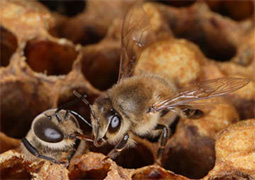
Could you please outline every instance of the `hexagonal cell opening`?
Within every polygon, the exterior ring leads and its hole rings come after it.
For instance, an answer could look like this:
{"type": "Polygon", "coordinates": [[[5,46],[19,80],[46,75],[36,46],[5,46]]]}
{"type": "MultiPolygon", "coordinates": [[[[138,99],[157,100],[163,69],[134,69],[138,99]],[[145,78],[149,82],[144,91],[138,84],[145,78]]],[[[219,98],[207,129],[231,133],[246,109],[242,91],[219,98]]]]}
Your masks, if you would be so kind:
{"type": "Polygon", "coordinates": [[[84,45],[97,43],[102,40],[106,33],[107,29],[106,27],[102,27],[98,22],[94,20],[95,16],[94,12],[86,13],[90,10],[85,9],[88,7],[86,0],[70,1],[72,0],[60,0],[56,1],[48,0],[38,0],[54,12],[60,13],[56,17],[56,22],[55,26],[50,28],[49,32],[51,35],[60,38],[64,38],[68,39],[76,44],[80,44],[84,45]]]}
{"type": "Polygon", "coordinates": [[[120,53],[120,49],[118,45],[118,47],[114,44],[103,44],[99,46],[91,46],[91,48],[88,48],[84,50],[84,55],[82,58],[82,72],[86,78],[95,87],[101,90],[105,90],[109,88],[115,83],[117,82],[118,76],[119,67],[120,53]]]}
{"type": "Polygon", "coordinates": [[[103,39],[106,33],[106,29],[99,29],[101,28],[96,26],[98,25],[93,24],[87,20],[83,18],[83,15],[69,19],[65,18],[62,19],[60,18],[59,22],[53,27],[49,30],[49,33],[53,36],[59,38],[65,38],[71,41],[76,44],[88,45],[89,44],[95,44],[99,42],[99,41],[103,39]],[[73,26],[74,27],[76,28],[74,30],[73,26]]]}
{"type": "Polygon", "coordinates": [[[72,47],[68,45],[64,45],[58,44],[55,42],[44,40],[29,40],[26,45],[25,50],[26,62],[34,71],[47,74],[48,75],[63,75],[69,73],[72,69],[72,65],[74,61],[75,61],[78,54],[78,52],[72,47]]]}
{"type": "MultiPolygon", "coordinates": [[[[126,168],[138,168],[143,167],[148,165],[152,165],[154,162],[153,154],[152,153],[150,149],[143,144],[139,143],[137,143],[135,147],[131,148],[127,148],[122,151],[117,157],[113,159],[119,166],[126,168]]],[[[115,146],[107,144],[100,147],[94,147],[91,143],[91,148],[89,149],[93,152],[104,153],[102,154],[107,155],[114,147],[115,146]]]]}
{"type": "Polygon", "coordinates": [[[212,11],[216,12],[222,15],[230,18],[237,21],[241,21],[251,17],[254,16],[254,2],[247,0],[241,1],[231,0],[225,1],[221,1],[217,0],[219,1],[207,1],[207,3],[212,11]]]}
{"type": "Polygon", "coordinates": [[[15,163],[14,160],[7,160],[14,163],[15,164],[10,165],[3,165],[0,169],[0,179],[31,179],[32,177],[28,170],[26,168],[28,167],[24,167],[27,165],[22,162],[24,160],[16,158],[15,159],[15,163]]]}
{"type": "Polygon", "coordinates": [[[116,161],[116,163],[122,167],[127,168],[138,168],[143,167],[148,165],[152,165],[154,163],[154,159],[151,151],[144,145],[139,143],[135,145],[137,146],[133,148],[128,148],[123,150],[119,156],[118,155],[114,161],[116,161]]]}
{"type": "Polygon", "coordinates": [[[17,41],[17,40],[16,36],[5,28],[1,26],[0,27],[0,68],[1,66],[5,67],[8,66],[9,62],[11,58],[11,57],[16,50],[18,46],[17,41]]]}
{"type": "Polygon", "coordinates": [[[162,160],[162,167],[175,173],[194,179],[198,179],[202,178],[207,175],[210,170],[214,167],[215,161],[215,153],[214,140],[210,138],[199,135],[197,127],[193,126],[187,126],[178,131],[177,129],[176,133],[166,147],[162,160]]]}
{"type": "MultiPolygon", "coordinates": [[[[206,30],[202,29],[202,27],[198,27],[199,25],[197,26],[190,26],[189,29],[184,30],[185,28],[181,32],[176,29],[172,28],[174,33],[177,38],[184,38],[198,45],[200,49],[204,54],[207,58],[213,59],[217,61],[227,61],[234,57],[235,56],[237,51],[236,46],[231,43],[225,36],[219,33],[218,34],[218,35],[211,36],[210,34],[207,34],[206,30]]],[[[214,23],[213,19],[212,18],[212,23],[214,23]]]]}
{"type": "Polygon", "coordinates": [[[1,131],[10,137],[16,138],[20,138],[25,137],[27,133],[31,126],[31,123],[36,116],[45,110],[50,108],[52,103],[50,97],[44,92],[49,90],[43,86],[45,85],[38,85],[32,78],[31,82],[22,82],[22,80],[18,80],[13,82],[2,83],[0,90],[0,100],[1,98],[0,107],[1,109],[0,114],[0,120],[1,118],[0,125],[1,131]],[[42,94],[37,94],[40,92],[42,94]],[[9,92],[12,91],[12,93],[9,92]]]}
{"type": "Polygon", "coordinates": [[[75,1],[65,0],[59,0],[55,1],[49,0],[37,0],[47,7],[52,11],[54,11],[61,14],[71,17],[76,15],[82,12],[86,7],[86,1],[84,0],[75,1]]]}

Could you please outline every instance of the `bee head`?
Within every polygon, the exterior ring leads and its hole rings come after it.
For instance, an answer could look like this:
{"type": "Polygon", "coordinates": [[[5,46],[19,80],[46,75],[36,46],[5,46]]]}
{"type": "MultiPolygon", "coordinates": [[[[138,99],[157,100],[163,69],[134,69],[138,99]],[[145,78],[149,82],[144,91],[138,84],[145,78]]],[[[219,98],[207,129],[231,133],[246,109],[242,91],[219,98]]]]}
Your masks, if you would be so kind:
{"type": "Polygon", "coordinates": [[[80,130],[79,125],[76,118],[71,114],[66,113],[66,111],[62,110],[55,114],[56,110],[57,109],[50,109],[38,115],[34,120],[31,127],[31,131],[33,135],[40,143],[41,144],[49,148],[54,149],[62,149],[69,146],[72,146],[76,138],[77,134],[81,134],[80,130]]]}
{"type": "Polygon", "coordinates": [[[95,146],[99,146],[103,145],[106,141],[113,143],[119,139],[120,136],[124,134],[122,126],[123,122],[123,119],[119,112],[113,107],[111,103],[110,98],[106,97],[99,97],[95,102],[93,106],[93,110],[91,118],[92,119],[93,133],[95,138],[94,140],[94,144],[95,146]]]}

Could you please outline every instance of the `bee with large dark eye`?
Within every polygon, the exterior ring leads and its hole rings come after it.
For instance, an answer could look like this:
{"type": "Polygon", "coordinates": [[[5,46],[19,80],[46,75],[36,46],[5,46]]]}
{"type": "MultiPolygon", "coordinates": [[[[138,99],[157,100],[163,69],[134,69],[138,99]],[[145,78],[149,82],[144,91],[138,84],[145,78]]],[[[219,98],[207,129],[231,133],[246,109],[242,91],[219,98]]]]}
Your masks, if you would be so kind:
{"type": "Polygon", "coordinates": [[[80,154],[84,151],[85,147],[85,140],[89,140],[83,134],[81,130],[78,122],[76,118],[77,117],[81,118],[84,122],[88,124],[86,120],[77,113],[70,110],[50,109],[38,115],[33,121],[30,129],[25,138],[21,139],[21,150],[23,153],[25,159],[30,161],[35,160],[39,158],[47,160],[57,164],[63,164],[68,167],[70,160],[75,156],[80,154]]]}
{"type": "MultiPolygon", "coordinates": [[[[91,109],[91,119],[95,146],[101,146],[107,142],[116,146],[108,155],[108,157],[114,157],[125,148],[133,145],[132,135],[144,136],[153,135],[161,133],[159,140],[159,148],[157,156],[158,162],[161,158],[165,146],[170,134],[169,126],[176,117],[176,112],[180,113],[191,112],[186,109],[193,109],[190,102],[220,96],[237,90],[248,84],[249,80],[244,78],[226,77],[204,81],[196,85],[187,88],[179,93],[174,83],[158,75],[150,74],[135,76],[131,76],[135,66],[143,48],[153,42],[153,34],[151,30],[149,20],[142,8],[143,7],[135,6],[125,16],[122,27],[121,37],[122,47],[121,58],[118,82],[111,88],[102,95],[96,99],[91,109]],[[167,114],[173,114],[173,118],[165,118],[167,114]]],[[[80,99],[81,95],[75,93],[80,99]]],[[[88,104],[85,99],[84,103],[88,104]]]]}

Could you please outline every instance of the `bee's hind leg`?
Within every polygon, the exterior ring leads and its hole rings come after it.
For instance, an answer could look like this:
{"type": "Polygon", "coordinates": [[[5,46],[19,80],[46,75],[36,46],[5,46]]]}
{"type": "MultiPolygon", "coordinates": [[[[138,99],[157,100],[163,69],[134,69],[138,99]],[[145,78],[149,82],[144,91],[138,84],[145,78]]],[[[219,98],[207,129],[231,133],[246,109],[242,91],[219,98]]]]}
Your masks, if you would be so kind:
{"type": "Polygon", "coordinates": [[[170,130],[167,126],[162,124],[158,124],[156,128],[154,129],[156,130],[160,130],[162,131],[161,134],[159,141],[160,145],[158,150],[157,152],[157,156],[156,163],[160,165],[161,164],[161,160],[165,147],[166,144],[168,139],[170,136],[170,130]]]}
{"type": "Polygon", "coordinates": [[[81,140],[80,139],[76,139],[75,144],[73,145],[71,153],[69,154],[67,166],[66,168],[67,168],[68,170],[69,166],[71,160],[75,154],[81,142],[81,140]]]}
{"type": "Polygon", "coordinates": [[[125,149],[126,146],[128,142],[129,136],[129,135],[127,132],[123,137],[121,141],[116,145],[114,149],[113,149],[108,153],[106,158],[104,160],[108,159],[109,158],[113,159],[118,156],[123,149],[125,149]]]}

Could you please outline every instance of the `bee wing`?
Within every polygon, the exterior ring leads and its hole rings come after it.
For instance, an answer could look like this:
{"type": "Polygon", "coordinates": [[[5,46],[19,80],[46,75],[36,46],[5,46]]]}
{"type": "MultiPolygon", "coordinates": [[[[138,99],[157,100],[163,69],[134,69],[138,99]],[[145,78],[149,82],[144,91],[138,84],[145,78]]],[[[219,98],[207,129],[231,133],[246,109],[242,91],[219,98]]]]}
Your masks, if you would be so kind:
{"type": "Polygon", "coordinates": [[[152,43],[154,41],[155,37],[151,28],[150,24],[149,19],[140,4],[136,4],[128,11],[124,18],[122,26],[121,39],[121,48],[122,46],[121,53],[120,64],[118,81],[119,81],[124,78],[131,76],[143,49],[145,47],[152,43]]]}
{"type": "Polygon", "coordinates": [[[155,111],[159,111],[164,109],[168,109],[170,110],[177,106],[185,105],[189,105],[193,104],[190,102],[205,99],[206,99],[223,95],[233,92],[243,87],[249,83],[249,80],[245,78],[225,77],[222,78],[214,79],[201,82],[196,85],[192,86],[189,87],[180,92],[178,95],[168,99],[156,103],[152,106],[152,110],[155,111]]]}

